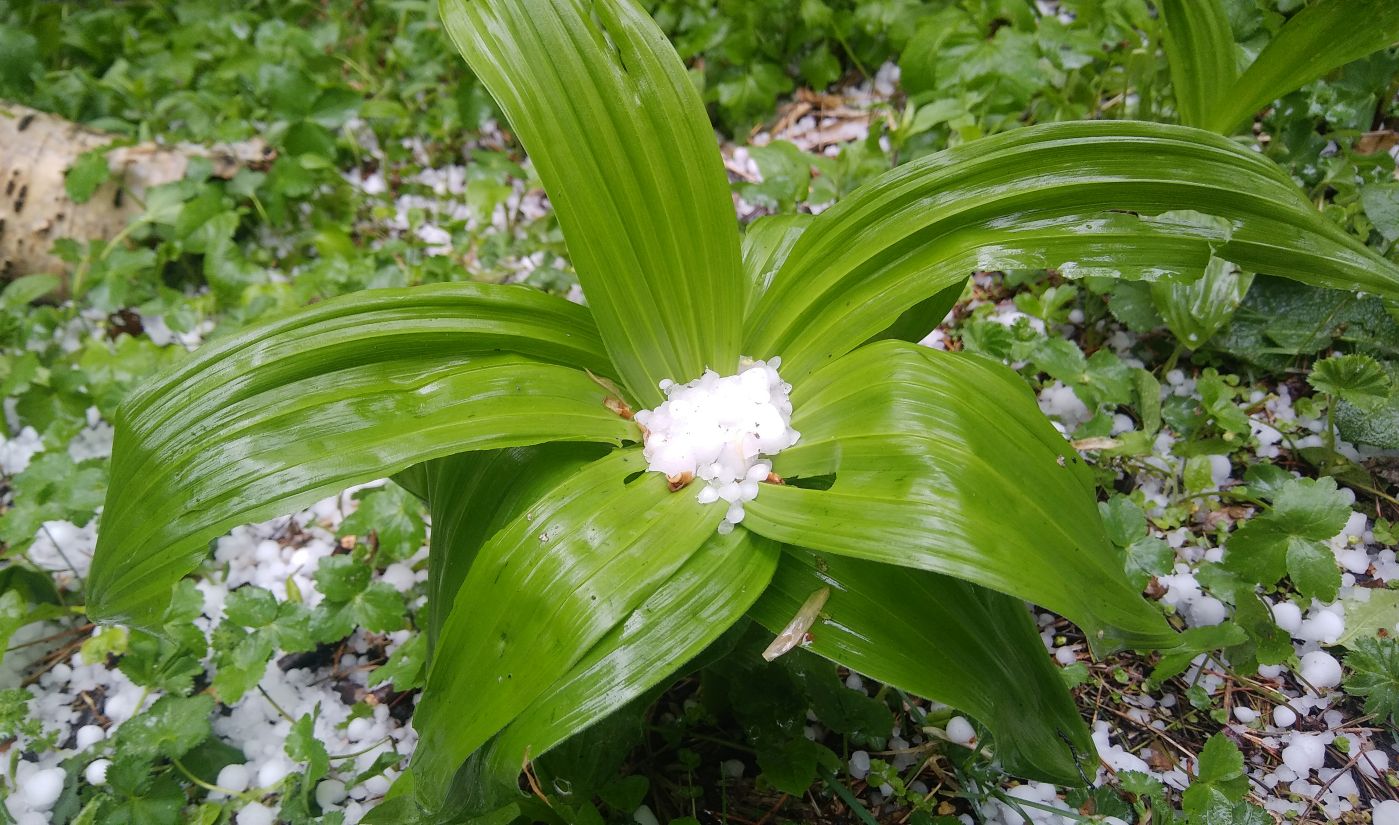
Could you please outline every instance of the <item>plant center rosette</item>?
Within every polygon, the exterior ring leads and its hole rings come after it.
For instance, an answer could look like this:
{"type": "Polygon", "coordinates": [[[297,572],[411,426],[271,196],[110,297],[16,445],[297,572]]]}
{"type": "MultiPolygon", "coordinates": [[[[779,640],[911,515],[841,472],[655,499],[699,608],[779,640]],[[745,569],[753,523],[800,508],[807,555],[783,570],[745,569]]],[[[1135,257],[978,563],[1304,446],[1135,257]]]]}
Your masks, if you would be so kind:
{"type": "Polygon", "coordinates": [[[680,489],[696,479],[704,483],[697,496],[702,504],[725,502],[728,510],[717,531],[725,535],[744,519],[744,504],[758,497],[760,483],[770,479],[773,465],[767,459],[796,443],[801,434],[792,428],[791,386],[779,377],[780,357],[765,361],[744,358],[736,375],[722,376],[712,370],[683,385],[667,379],[659,384],[667,399],[655,409],[639,411],[634,419],[642,428],[648,469],[666,475],[673,489],[680,489]]]}

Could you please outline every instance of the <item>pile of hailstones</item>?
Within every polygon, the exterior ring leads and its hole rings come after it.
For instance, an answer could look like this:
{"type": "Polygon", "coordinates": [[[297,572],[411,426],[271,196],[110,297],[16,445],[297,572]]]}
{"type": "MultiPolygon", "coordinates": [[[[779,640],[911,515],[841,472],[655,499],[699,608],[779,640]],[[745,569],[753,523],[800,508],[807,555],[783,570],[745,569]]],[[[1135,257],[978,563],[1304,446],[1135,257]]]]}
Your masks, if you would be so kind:
{"type": "Polygon", "coordinates": [[[771,462],[763,460],[794,444],[801,435],[791,427],[792,406],[789,396],[791,387],[779,378],[780,357],[768,361],[743,359],[738,374],[723,377],[709,369],[699,378],[681,386],[667,379],[659,384],[668,399],[657,408],[636,413],[635,419],[645,430],[644,454],[649,463],[648,469],[665,474],[675,486],[697,479],[705,483],[698,495],[699,503],[727,502],[727,512],[717,531],[727,535],[744,517],[744,504],[758,496],[759,484],[771,475],[771,462]]]}

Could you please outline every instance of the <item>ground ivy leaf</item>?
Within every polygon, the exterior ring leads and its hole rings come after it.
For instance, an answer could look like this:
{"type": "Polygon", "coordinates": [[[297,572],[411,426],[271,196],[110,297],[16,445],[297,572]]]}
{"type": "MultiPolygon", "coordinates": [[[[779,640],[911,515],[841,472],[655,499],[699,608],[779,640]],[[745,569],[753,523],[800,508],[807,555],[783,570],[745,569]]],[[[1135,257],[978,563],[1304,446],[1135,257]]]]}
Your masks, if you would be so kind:
{"type": "Polygon", "coordinates": [[[890,711],[884,704],[871,698],[862,691],[851,689],[840,679],[831,663],[802,651],[795,651],[781,660],[804,688],[813,710],[822,723],[837,733],[867,737],[885,737],[894,724],[890,711]]]}
{"type": "Polygon", "coordinates": [[[0,595],[0,658],[3,658],[5,648],[8,647],[8,641],[12,634],[29,621],[26,601],[17,590],[9,590],[0,595]]]}
{"type": "Polygon", "coordinates": [[[385,682],[391,682],[393,690],[403,692],[422,686],[424,682],[427,647],[425,634],[418,633],[414,635],[396,649],[386,663],[373,671],[370,678],[370,685],[374,686],[385,682]]]}
{"type": "Polygon", "coordinates": [[[1339,533],[1346,523],[1351,512],[1349,503],[1332,478],[1312,479],[1287,479],[1274,489],[1272,509],[1248,521],[1229,538],[1224,567],[1259,584],[1272,585],[1285,573],[1301,572],[1305,582],[1298,587],[1333,594],[1339,585],[1338,570],[1334,576],[1324,567],[1336,568],[1334,556],[1299,545],[1323,542],[1339,533]]]}
{"type": "Polygon", "coordinates": [[[313,650],[321,641],[329,641],[317,637],[313,611],[302,604],[291,602],[282,602],[279,606],[277,619],[268,629],[274,639],[275,646],[280,650],[291,653],[313,650]]]}
{"type": "Polygon", "coordinates": [[[1106,501],[1098,504],[1099,510],[1110,539],[1119,547],[1126,547],[1147,535],[1147,526],[1145,514],[1138,505],[1125,496],[1115,494],[1106,501]]]}
{"type": "Polygon", "coordinates": [[[1060,338],[1046,338],[1039,341],[1033,351],[1033,360],[1036,366],[1053,378],[1057,379],[1069,386],[1075,386],[1081,381],[1088,367],[1087,361],[1077,346],[1069,340],[1060,338]]]}
{"type": "Polygon", "coordinates": [[[355,560],[349,555],[334,555],[321,559],[313,576],[317,590],[325,596],[327,600],[338,603],[349,602],[369,585],[373,573],[367,564],[355,560]]]}
{"type": "Polygon", "coordinates": [[[1350,515],[1350,505],[1345,495],[1338,491],[1335,480],[1328,477],[1317,479],[1293,479],[1281,486],[1274,499],[1274,509],[1267,516],[1287,529],[1289,533],[1320,541],[1326,540],[1338,534],[1345,525],[1350,515]]]}
{"type": "Polygon", "coordinates": [[[260,587],[250,585],[241,587],[229,594],[224,606],[224,613],[227,620],[244,627],[256,628],[271,624],[278,616],[278,603],[274,595],[270,591],[260,587]]]}
{"type": "Polygon", "coordinates": [[[1248,642],[1230,648],[1227,655],[1236,666],[1253,671],[1258,664],[1270,665],[1281,664],[1294,654],[1290,636],[1278,627],[1268,607],[1264,605],[1253,589],[1252,584],[1235,588],[1235,600],[1234,623],[1243,628],[1248,636],[1248,642]]]}
{"type": "Polygon", "coordinates": [[[315,717],[311,714],[304,714],[294,724],[286,739],[285,748],[289,757],[298,762],[306,764],[306,771],[303,783],[304,788],[314,788],[315,784],[329,772],[329,757],[324,744],[315,735],[314,729],[315,717]]]}
{"type": "Polygon", "coordinates": [[[178,825],[186,799],[184,793],[177,782],[167,775],[152,779],[150,763],[139,759],[115,760],[108,770],[108,782],[120,800],[116,806],[107,810],[99,821],[104,825],[178,825]]]}
{"type": "Polygon", "coordinates": [[[269,633],[259,630],[249,633],[237,627],[224,623],[219,626],[214,635],[216,672],[211,685],[221,701],[226,704],[233,704],[259,683],[274,652],[274,646],[269,633]]]}
{"type": "Polygon", "coordinates": [[[110,173],[106,157],[107,147],[101,147],[81,153],[67,171],[65,177],[65,189],[70,199],[79,204],[87,202],[101,185],[109,179],[110,173]]]}
{"type": "Polygon", "coordinates": [[[1288,533],[1261,516],[1247,522],[1230,536],[1227,543],[1227,552],[1223,564],[1225,568],[1253,582],[1271,584],[1277,581],[1286,571],[1286,553],[1288,533]]]}
{"type": "Polygon", "coordinates": [[[422,517],[421,502],[398,485],[389,485],[381,488],[364,491],[357,495],[359,508],[342,522],[339,535],[353,535],[363,538],[372,533],[377,537],[379,553],[385,563],[406,559],[414,554],[422,547],[425,540],[425,524],[422,517]]]}
{"type": "Polygon", "coordinates": [[[1145,588],[1152,577],[1166,574],[1171,570],[1176,558],[1174,550],[1162,539],[1151,537],[1142,537],[1125,548],[1125,569],[1131,582],[1138,588],[1145,588]]]}
{"type": "Polygon", "coordinates": [[[357,622],[370,631],[383,632],[401,629],[405,624],[406,607],[401,593],[386,582],[374,582],[354,599],[354,615],[357,622]]]}
{"type": "Polygon", "coordinates": [[[1200,754],[1197,770],[1196,782],[1203,782],[1218,785],[1233,802],[1241,799],[1247,790],[1247,780],[1244,770],[1244,758],[1238,747],[1222,733],[1215,733],[1206,743],[1200,754]]]}
{"type": "Polygon", "coordinates": [[[212,733],[209,719],[214,707],[214,699],[205,693],[192,697],[165,696],[156,701],[150,708],[123,724],[118,732],[118,742],[125,755],[140,758],[153,758],[158,756],[178,758],[205,740],[212,733]]]}
{"type": "Polygon", "coordinates": [[[817,765],[822,751],[829,752],[826,748],[799,735],[779,744],[769,744],[757,748],[757,762],[763,778],[776,790],[796,796],[804,794],[816,778],[817,765]]]}
{"type": "Polygon", "coordinates": [[[1253,464],[1245,470],[1244,480],[1248,490],[1254,497],[1270,500],[1275,499],[1278,493],[1286,484],[1295,478],[1287,469],[1268,463],[1253,464]]]}
{"type": "Polygon", "coordinates": [[[194,638],[182,637],[180,642],[158,638],[139,630],[130,631],[127,650],[118,663],[119,670],[138,685],[174,694],[182,694],[191,690],[194,678],[203,673],[204,668],[200,661],[207,651],[204,638],[198,628],[190,624],[189,628],[198,639],[198,647],[193,646],[194,638]]]}
{"type": "Polygon", "coordinates": [[[1344,689],[1351,695],[1365,697],[1365,713],[1374,715],[1380,722],[1387,718],[1390,725],[1399,724],[1399,642],[1392,637],[1357,640],[1344,660],[1351,672],[1344,681],[1344,689]]]}
{"type": "Polygon", "coordinates": [[[629,813],[637,809],[643,802],[649,787],[649,781],[645,776],[635,775],[628,775],[614,780],[598,789],[598,795],[607,805],[620,812],[629,813]]]}
{"type": "Polygon", "coordinates": [[[1292,536],[1288,541],[1286,556],[1288,574],[1299,593],[1329,602],[1335,599],[1341,583],[1341,574],[1334,555],[1325,544],[1292,536]]]}

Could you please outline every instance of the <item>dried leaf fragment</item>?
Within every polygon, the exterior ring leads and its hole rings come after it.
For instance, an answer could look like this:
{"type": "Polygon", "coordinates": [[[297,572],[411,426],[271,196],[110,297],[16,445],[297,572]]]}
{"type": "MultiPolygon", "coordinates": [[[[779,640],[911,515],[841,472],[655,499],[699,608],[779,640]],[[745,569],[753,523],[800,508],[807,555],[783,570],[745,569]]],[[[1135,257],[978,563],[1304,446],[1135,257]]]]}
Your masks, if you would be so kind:
{"type": "Polygon", "coordinates": [[[809,631],[830,595],[830,587],[822,587],[807,598],[793,618],[762,653],[763,658],[769,662],[799,646],[809,643],[809,631]]]}

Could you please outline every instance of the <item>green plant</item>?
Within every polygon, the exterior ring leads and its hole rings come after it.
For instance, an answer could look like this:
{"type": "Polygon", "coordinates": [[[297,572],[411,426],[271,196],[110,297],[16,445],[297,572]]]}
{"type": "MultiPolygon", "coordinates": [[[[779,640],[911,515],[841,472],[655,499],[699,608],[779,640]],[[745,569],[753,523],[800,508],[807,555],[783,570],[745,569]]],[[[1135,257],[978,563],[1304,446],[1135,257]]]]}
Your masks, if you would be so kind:
{"type": "MultiPolygon", "coordinates": [[[[1246,69],[1239,71],[1239,53],[1224,0],[1157,0],[1163,23],[1163,38],[1180,123],[1231,135],[1249,121],[1258,109],[1337,68],[1399,41],[1399,5],[1385,0],[1321,0],[1290,17],[1246,69]]],[[[1252,284],[1254,272],[1240,269],[1225,257],[1214,258],[1190,283],[1159,283],[1152,286],[1152,299],[1172,333],[1185,345],[1197,349],[1230,321],[1252,284]]]]}
{"type": "Polygon", "coordinates": [[[1075,784],[1094,747],[1020,600],[1031,600],[1078,622],[1095,649],[1171,647],[1176,637],[1130,583],[1098,516],[1089,469],[1040,413],[1018,375],[987,359],[920,348],[900,339],[911,317],[939,317],[972,269],[1056,268],[1066,274],[1156,279],[1193,271],[1217,254],[1250,269],[1285,272],[1303,281],[1399,296],[1399,270],[1323,218],[1273,163],[1200,129],[1131,122],[1084,122],[1026,128],[924,158],[879,177],[816,218],[765,218],[740,237],[711,128],[683,66],[652,22],[628,0],[445,0],[441,12],[454,42],[510,120],[549,193],[589,302],[588,309],[524,287],[460,284],[376,290],[331,300],[211,344],[137,390],[119,410],[109,493],[88,586],[88,615],[160,631],[171,586],[202,561],[209,540],[235,525],[285,511],[387,473],[427,502],[432,515],[426,687],[414,721],[422,737],[396,804],[445,816],[511,803],[521,766],[674,673],[745,615],[858,672],[968,710],[990,727],[1001,763],[1018,774],[1075,784]],[[742,355],[781,359],[801,440],[772,459],[783,484],[765,484],[736,530],[717,532],[725,513],[648,468],[631,411],[661,404],[660,381],[736,371],[742,355]],[[825,589],[831,594],[814,613],[800,609],[825,589]]]}

